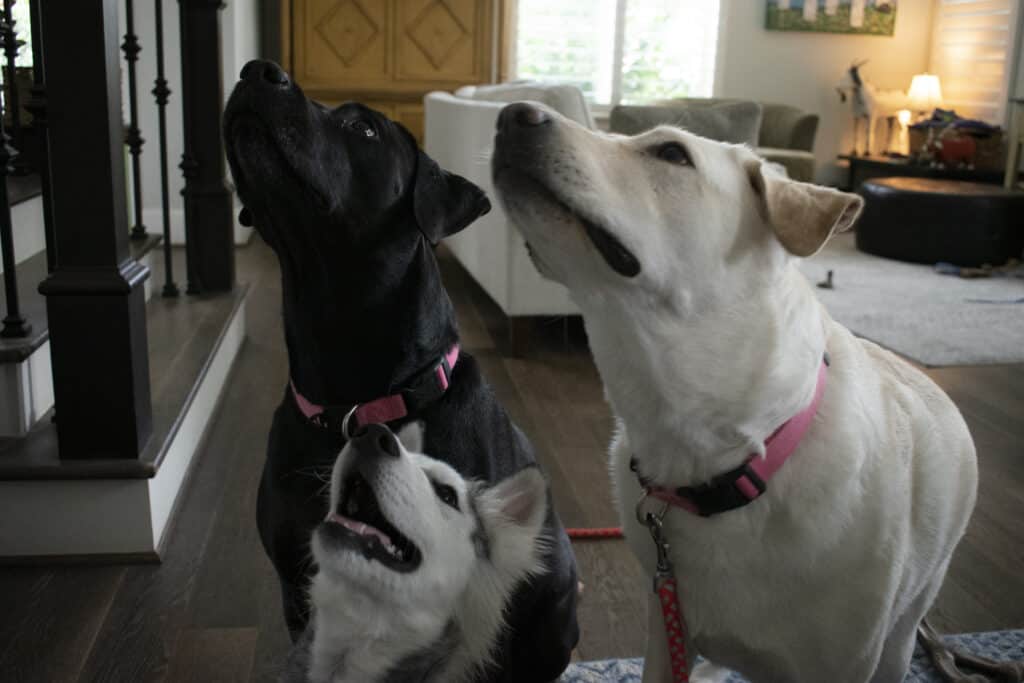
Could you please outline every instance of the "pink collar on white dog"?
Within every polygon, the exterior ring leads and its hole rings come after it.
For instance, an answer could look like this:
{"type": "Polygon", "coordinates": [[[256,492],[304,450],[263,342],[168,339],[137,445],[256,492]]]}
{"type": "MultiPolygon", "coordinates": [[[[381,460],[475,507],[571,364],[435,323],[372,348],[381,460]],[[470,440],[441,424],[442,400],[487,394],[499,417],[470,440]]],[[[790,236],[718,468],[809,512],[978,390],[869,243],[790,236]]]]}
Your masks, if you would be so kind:
{"type": "Polygon", "coordinates": [[[459,358],[460,349],[458,344],[453,344],[447,353],[442,356],[436,364],[413,377],[408,387],[397,393],[366,402],[343,406],[324,406],[313,403],[300,393],[292,380],[290,386],[297,407],[310,422],[334,432],[338,432],[347,439],[362,426],[369,424],[382,424],[405,418],[426,404],[440,397],[449,387],[453,369],[459,358]]]}
{"type": "Polygon", "coordinates": [[[808,429],[817,411],[825,389],[829,359],[827,352],[819,368],[816,389],[811,402],[805,409],[779,427],[765,442],[766,451],[764,456],[754,453],[740,466],[713,479],[707,483],[695,486],[673,488],[664,486],[650,485],[641,477],[641,483],[650,497],[701,516],[709,516],[747,505],[766,491],[766,482],[776,473],[795,450],[808,429]]]}

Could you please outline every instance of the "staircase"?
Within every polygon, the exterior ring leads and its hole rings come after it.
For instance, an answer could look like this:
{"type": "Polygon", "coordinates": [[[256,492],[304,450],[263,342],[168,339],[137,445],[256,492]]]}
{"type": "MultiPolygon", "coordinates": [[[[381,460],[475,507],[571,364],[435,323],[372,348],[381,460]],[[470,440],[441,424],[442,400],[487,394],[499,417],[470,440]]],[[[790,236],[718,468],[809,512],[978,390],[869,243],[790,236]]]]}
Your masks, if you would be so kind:
{"type": "MultiPolygon", "coordinates": [[[[176,504],[245,335],[246,286],[234,283],[233,243],[238,236],[220,141],[220,68],[220,23],[218,3],[200,0],[175,1],[159,18],[180,17],[181,52],[187,51],[176,109],[166,108],[169,92],[157,97],[161,128],[149,144],[161,158],[162,211],[144,212],[139,168],[142,144],[137,121],[139,83],[130,83],[128,101],[122,109],[117,48],[124,50],[129,80],[135,78],[133,62],[140,50],[133,23],[133,0],[77,0],[73,4],[32,2],[31,40],[34,59],[31,127],[20,122],[15,98],[3,131],[25,146],[36,167],[3,177],[8,195],[0,211],[0,244],[7,246],[0,298],[7,305],[0,355],[0,564],[99,561],[159,561],[176,504]],[[165,117],[183,118],[185,180],[183,217],[186,248],[172,248],[170,217],[165,117]],[[143,217],[164,229],[155,235],[142,226],[143,217]],[[47,115],[51,112],[79,111],[75,118],[47,115]]],[[[28,37],[27,26],[14,27],[8,0],[0,17],[0,43],[8,45],[28,37]]],[[[8,49],[4,85],[14,82],[14,54],[8,49]]],[[[162,47],[162,28],[158,22],[157,46],[162,47]]],[[[162,57],[156,79],[164,79],[162,57]]]]}

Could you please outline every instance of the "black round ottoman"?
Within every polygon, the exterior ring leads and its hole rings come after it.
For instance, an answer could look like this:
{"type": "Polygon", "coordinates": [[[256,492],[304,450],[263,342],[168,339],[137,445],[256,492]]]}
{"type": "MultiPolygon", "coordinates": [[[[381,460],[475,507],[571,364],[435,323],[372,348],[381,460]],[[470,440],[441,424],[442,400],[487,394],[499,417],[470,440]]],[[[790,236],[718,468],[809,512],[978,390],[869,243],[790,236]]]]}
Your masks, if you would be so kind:
{"type": "Polygon", "coordinates": [[[862,251],[880,256],[906,261],[925,263],[947,262],[962,266],[1001,265],[1011,258],[1020,258],[1024,247],[1024,193],[1004,189],[1000,186],[959,181],[905,177],[869,179],[861,185],[860,194],[865,198],[865,207],[856,228],[856,246],[862,251]]]}

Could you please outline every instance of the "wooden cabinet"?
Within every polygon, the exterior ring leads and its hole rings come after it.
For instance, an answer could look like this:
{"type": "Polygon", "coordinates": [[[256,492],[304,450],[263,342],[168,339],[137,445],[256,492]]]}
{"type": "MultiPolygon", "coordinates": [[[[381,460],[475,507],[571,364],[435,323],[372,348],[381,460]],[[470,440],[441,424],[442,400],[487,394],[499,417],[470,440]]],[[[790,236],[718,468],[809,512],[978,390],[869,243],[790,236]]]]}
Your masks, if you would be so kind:
{"type": "Polygon", "coordinates": [[[358,100],[405,124],[422,144],[423,126],[423,95],[434,89],[452,90],[462,85],[491,82],[495,75],[495,35],[500,12],[499,0],[292,0],[283,6],[283,56],[292,75],[310,96],[330,105],[349,100],[358,100]]]}

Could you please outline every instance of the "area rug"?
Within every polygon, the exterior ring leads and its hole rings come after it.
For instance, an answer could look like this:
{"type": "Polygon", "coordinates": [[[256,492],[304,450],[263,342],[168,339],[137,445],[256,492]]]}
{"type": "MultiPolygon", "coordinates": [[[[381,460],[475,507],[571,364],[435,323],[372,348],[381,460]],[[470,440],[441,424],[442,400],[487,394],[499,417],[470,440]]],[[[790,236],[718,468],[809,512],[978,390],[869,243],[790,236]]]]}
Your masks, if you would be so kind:
{"type": "MultiPolygon", "coordinates": [[[[984,657],[1002,661],[1024,661],[1024,630],[1014,630],[954,635],[946,637],[946,641],[952,645],[984,657]]],[[[579,663],[570,666],[560,679],[560,683],[641,683],[643,659],[617,659],[579,663]]],[[[910,673],[905,679],[905,683],[943,683],[927,654],[918,646],[913,656],[910,673]]],[[[745,679],[733,673],[728,679],[728,683],[745,683],[745,679]]]]}
{"type": "Polygon", "coordinates": [[[966,279],[937,273],[932,266],[906,263],[864,254],[856,249],[852,232],[836,236],[819,254],[802,262],[800,268],[813,285],[825,279],[828,271],[833,270],[833,289],[814,289],[834,318],[857,334],[927,366],[991,364],[1024,362],[1024,278],[1005,277],[978,279],[966,279]]]}

